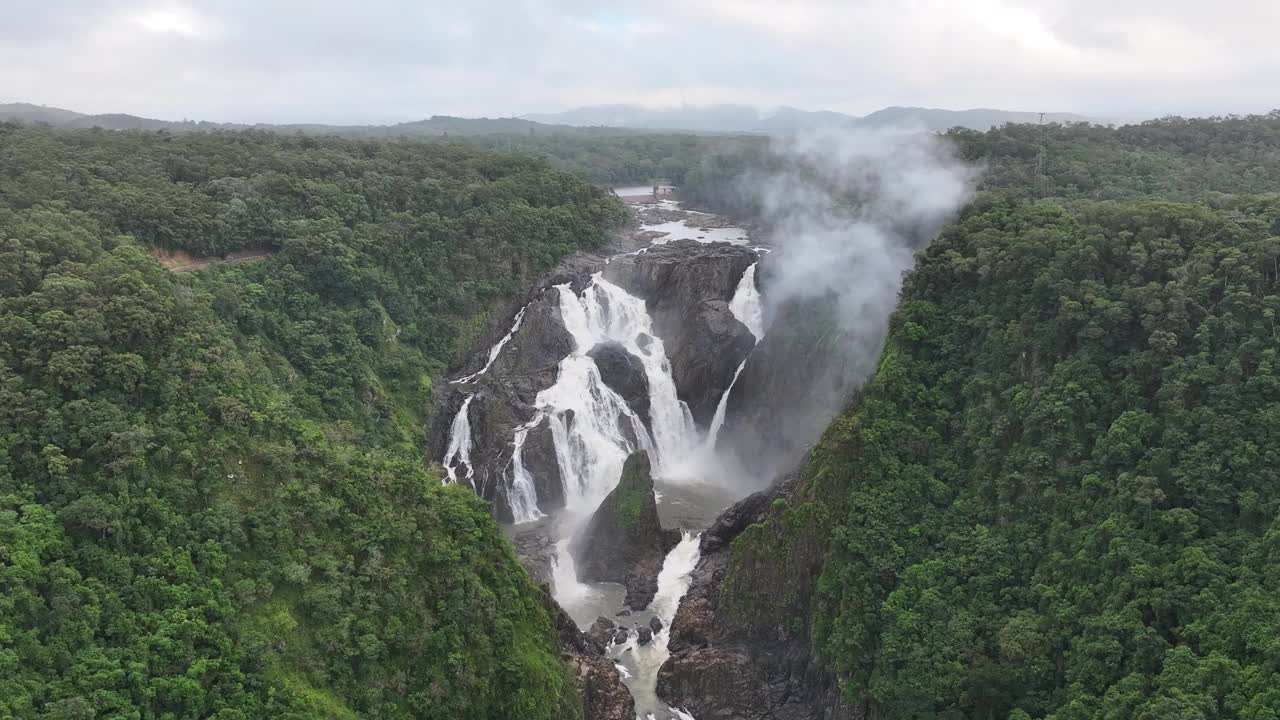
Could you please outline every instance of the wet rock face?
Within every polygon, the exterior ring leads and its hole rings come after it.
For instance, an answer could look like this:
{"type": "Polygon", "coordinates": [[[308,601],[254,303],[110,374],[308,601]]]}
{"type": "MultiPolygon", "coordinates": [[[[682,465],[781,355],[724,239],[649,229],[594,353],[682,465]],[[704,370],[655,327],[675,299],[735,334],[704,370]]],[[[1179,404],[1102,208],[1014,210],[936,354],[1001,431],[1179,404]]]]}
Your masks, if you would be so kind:
{"type": "Polygon", "coordinates": [[[553,559],[557,550],[544,528],[537,529],[520,533],[511,538],[519,561],[537,585],[550,585],[553,581],[553,559]]]}
{"type": "Polygon", "coordinates": [[[646,425],[650,426],[650,389],[647,375],[642,361],[617,342],[599,343],[587,353],[595,361],[603,382],[623,399],[631,409],[639,415],[646,425]]]}
{"type": "Polygon", "coordinates": [[[644,300],[653,319],[655,331],[665,344],[678,394],[688,403],[696,421],[704,427],[709,424],[721,394],[731,381],[735,371],[754,343],[749,331],[733,317],[728,307],[743,273],[757,260],[757,253],[749,248],[725,243],[700,243],[689,239],[650,248],[645,253],[617,258],[604,269],[605,278],[644,300]]]}
{"type": "Polygon", "coordinates": [[[670,628],[669,658],[658,671],[657,694],[673,706],[685,707],[700,720],[861,720],[865,709],[842,704],[834,676],[813,657],[807,631],[796,633],[785,631],[786,618],[760,617],[747,620],[761,627],[745,633],[721,614],[721,594],[730,557],[730,543],[747,527],[768,517],[774,499],[790,490],[790,483],[783,483],[768,491],[752,495],[731,507],[702,535],[702,556],[670,628]]]}
{"type": "MultiPolygon", "coordinates": [[[[821,435],[835,415],[855,399],[859,387],[875,369],[884,339],[883,327],[842,316],[838,299],[832,295],[794,298],[767,308],[768,332],[752,352],[727,402],[726,418],[716,446],[722,456],[738,461],[738,470],[750,472],[761,478],[773,477],[793,466],[821,435]]],[[[785,257],[785,249],[764,256],[757,267],[756,280],[766,297],[779,276],[778,265],[785,257]]]]}
{"type": "Polygon", "coordinates": [[[708,300],[684,318],[686,332],[677,345],[667,348],[678,395],[688,404],[694,419],[701,427],[710,426],[721,396],[727,390],[738,367],[754,346],[755,340],[750,331],[734,317],[726,301],[708,300]]]}
{"type": "MultiPolygon", "coordinates": [[[[444,383],[435,387],[431,436],[431,458],[443,458],[449,445],[452,421],[467,396],[474,396],[467,413],[471,423],[473,480],[477,494],[493,503],[493,516],[502,522],[511,522],[512,515],[507,495],[511,479],[511,441],[515,429],[535,416],[534,404],[537,394],[555,383],[560,360],[574,351],[576,342],[564,327],[559,308],[559,289],[548,287],[535,292],[524,311],[521,324],[486,373],[462,384],[444,383]]],[[[549,429],[544,422],[527,436],[524,454],[525,465],[536,482],[540,507],[544,512],[564,506],[563,490],[549,429]]],[[[487,364],[490,349],[512,327],[515,312],[463,364],[459,375],[475,373],[487,364]]]]}
{"type": "Polygon", "coordinates": [[[650,464],[647,454],[639,451],[628,457],[617,487],[607,496],[586,526],[570,544],[580,580],[591,582],[613,582],[626,585],[626,605],[635,610],[646,608],[657,592],[657,578],[666,555],[679,541],[679,531],[661,528],[654,498],[650,464]]]}
{"type": "Polygon", "coordinates": [[[554,619],[564,661],[574,676],[579,694],[583,701],[582,714],[583,720],[633,720],[635,716],[634,699],[625,684],[612,659],[606,655],[605,645],[589,637],[578,629],[572,620],[549,595],[544,586],[543,601],[554,619]]]}
{"type": "Polygon", "coordinates": [[[565,503],[564,486],[557,459],[550,422],[545,419],[530,431],[525,440],[522,459],[533,479],[540,509],[546,512],[564,507],[565,503]]]}
{"type": "Polygon", "coordinates": [[[611,641],[616,631],[616,624],[607,618],[603,617],[598,617],[586,632],[587,637],[602,646],[608,645],[611,641]]]}

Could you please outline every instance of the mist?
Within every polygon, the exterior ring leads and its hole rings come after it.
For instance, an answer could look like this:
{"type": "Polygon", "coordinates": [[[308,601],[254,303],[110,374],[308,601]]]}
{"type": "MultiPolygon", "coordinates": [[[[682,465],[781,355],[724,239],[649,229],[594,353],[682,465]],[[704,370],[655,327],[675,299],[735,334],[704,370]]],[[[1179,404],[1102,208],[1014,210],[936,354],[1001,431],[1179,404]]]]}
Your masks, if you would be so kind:
{"type": "Polygon", "coordinates": [[[768,169],[744,176],[738,189],[752,199],[777,249],[761,261],[758,280],[764,303],[766,333],[730,399],[726,459],[735,474],[751,476],[759,486],[768,483],[797,463],[834,416],[844,409],[875,368],[904,279],[917,255],[972,198],[981,169],[958,160],[947,143],[934,134],[896,131],[832,131],[807,133],[772,143],[768,169]]]}

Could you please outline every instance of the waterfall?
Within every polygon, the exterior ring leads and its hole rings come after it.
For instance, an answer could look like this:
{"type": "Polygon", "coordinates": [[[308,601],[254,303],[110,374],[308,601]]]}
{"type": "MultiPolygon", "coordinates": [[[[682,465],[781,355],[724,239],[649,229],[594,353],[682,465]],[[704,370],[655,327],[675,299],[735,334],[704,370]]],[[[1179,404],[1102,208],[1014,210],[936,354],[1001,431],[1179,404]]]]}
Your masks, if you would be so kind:
{"type": "Polygon", "coordinates": [[[695,426],[687,406],[678,399],[669,361],[662,340],[656,336],[644,301],[629,294],[597,273],[578,304],[582,311],[580,319],[575,313],[573,325],[566,319],[566,325],[578,344],[578,352],[585,353],[600,342],[616,341],[641,360],[646,372],[650,394],[650,422],[654,448],[653,459],[656,474],[662,474],[668,464],[687,454],[691,447],[690,439],[696,436],[695,426]]]}
{"type": "MultiPolygon", "coordinates": [[[[639,645],[634,635],[623,644],[612,649],[614,658],[626,656],[633,663],[635,682],[629,684],[635,693],[638,707],[643,705],[666,707],[652,692],[656,685],[657,673],[670,654],[668,648],[672,624],[681,600],[691,585],[691,574],[700,559],[700,533],[683,532],[681,541],[667,554],[657,580],[658,590],[647,611],[661,620],[662,628],[647,645],[639,645]]],[[[674,708],[666,709],[677,717],[690,717],[685,711],[674,708]]]]}
{"type": "Polygon", "coordinates": [[[567,610],[587,605],[600,596],[601,592],[587,583],[579,581],[573,556],[568,547],[571,539],[565,538],[556,543],[556,552],[551,556],[552,568],[552,584],[556,601],[567,610]]]}
{"type": "Polygon", "coordinates": [[[729,307],[732,314],[750,330],[758,342],[764,334],[761,298],[755,283],[755,274],[758,263],[754,263],[746,269],[736,289],[729,307]]]}
{"type": "MultiPolygon", "coordinates": [[[[755,281],[755,271],[758,263],[754,263],[744,272],[729,306],[735,318],[744,324],[753,335],[757,345],[764,335],[762,303],[755,281]]],[[[736,370],[729,386],[721,396],[707,434],[706,445],[707,452],[713,452],[719,432],[724,423],[728,400],[731,392],[739,377],[745,368],[748,358],[744,358],[736,370]]]]}
{"type": "Polygon", "coordinates": [[[532,478],[523,463],[523,447],[529,432],[544,420],[545,416],[539,413],[529,422],[517,428],[513,440],[513,449],[511,461],[512,475],[508,498],[513,517],[513,523],[520,524],[534,521],[546,516],[538,509],[536,489],[532,478]]]}
{"type": "Polygon", "coordinates": [[[471,463],[470,454],[472,442],[470,421],[468,416],[469,406],[475,395],[468,396],[463,402],[452,423],[450,439],[446,454],[442,462],[447,474],[446,484],[456,483],[458,479],[454,465],[456,460],[458,465],[466,464],[467,470],[465,477],[470,483],[474,475],[474,468],[471,463]]]}
{"type": "Polygon", "coordinates": [[[519,329],[524,315],[530,305],[527,304],[516,313],[512,327],[490,350],[486,364],[477,372],[452,381],[451,384],[461,384],[470,382],[486,373],[493,365],[503,348],[514,336],[519,329]]]}
{"type": "Polygon", "coordinates": [[[678,400],[663,342],[654,334],[645,303],[596,274],[580,298],[566,285],[557,286],[564,325],[575,341],[575,351],[561,361],[556,384],[539,393],[534,403],[550,422],[559,467],[565,484],[567,508],[576,513],[590,513],[616,484],[627,455],[638,449],[646,450],[658,474],[687,454],[696,433],[688,407],[678,400]],[[595,361],[587,353],[598,343],[615,341],[642,361],[650,389],[650,427],[603,381],[595,361]]]}
{"type": "Polygon", "coordinates": [[[707,434],[707,447],[713,450],[720,430],[724,423],[727,409],[727,403],[733,388],[748,362],[745,357],[736,370],[730,384],[720,398],[707,434]]]}

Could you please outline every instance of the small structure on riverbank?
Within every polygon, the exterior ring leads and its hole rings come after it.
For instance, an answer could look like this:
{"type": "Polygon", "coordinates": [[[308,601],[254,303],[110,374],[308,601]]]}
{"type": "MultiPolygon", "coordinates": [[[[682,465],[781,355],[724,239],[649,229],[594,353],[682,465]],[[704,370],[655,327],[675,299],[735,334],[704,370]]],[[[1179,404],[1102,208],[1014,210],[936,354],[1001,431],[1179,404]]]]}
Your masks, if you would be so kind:
{"type": "Polygon", "coordinates": [[[640,204],[675,199],[677,189],[672,185],[661,181],[651,185],[629,186],[614,189],[614,193],[620,197],[624,202],[631,204],[640,204]]]}

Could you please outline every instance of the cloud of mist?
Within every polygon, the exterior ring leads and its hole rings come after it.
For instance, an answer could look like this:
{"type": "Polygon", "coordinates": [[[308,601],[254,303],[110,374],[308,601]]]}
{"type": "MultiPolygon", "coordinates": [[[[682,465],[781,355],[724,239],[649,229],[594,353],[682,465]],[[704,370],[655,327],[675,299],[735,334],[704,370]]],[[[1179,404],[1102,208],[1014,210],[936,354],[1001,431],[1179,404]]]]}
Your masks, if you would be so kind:
{"type": "Polygon", "coordinates": [[[754,198],[777,249],[762,261],[759,277],[768,330],[742,378],[747,385],[731,443],[742,467],[764,469],[764,481],[793,465],[874,370],[904,278],[918,254],[973,196],[980,170],[959,160],[945,141],[933,134],[899,131],[859,132],[828,130],[773,142],[769,169],[743,178],[743,190],[754,198]]]}
{"type": "Polygon", "coordinates": [[[911,266],[915,256],[972,197],[979,170],[957,159],[948,144],[934,134],[903,131],[854,132],[829,129],[774,142],[773,152],[782,169],[748,180],[760,200],[763,216],[783,250],[769,275],[767,300],[773,310],[788,300],[834,294],[841,308],[840,318],[848,329],[863,333],[884,326],[896,302],[903,275],[911,266]]]}

